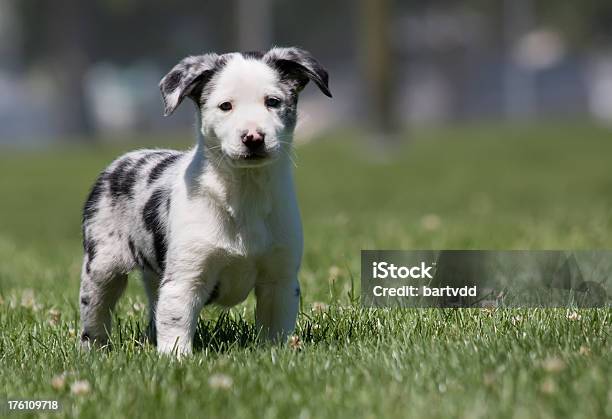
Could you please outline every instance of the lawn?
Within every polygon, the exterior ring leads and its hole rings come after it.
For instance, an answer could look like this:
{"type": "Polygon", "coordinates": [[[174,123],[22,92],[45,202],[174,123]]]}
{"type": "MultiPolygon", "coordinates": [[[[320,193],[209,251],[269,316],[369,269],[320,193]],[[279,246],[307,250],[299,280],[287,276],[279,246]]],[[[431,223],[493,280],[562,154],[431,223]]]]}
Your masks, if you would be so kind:
{"type": "MultiPolygon", "coordinates": [[[[134,145],[61,148],[45,151],[0,151],[0,402],[0,415],[20,416],[7,410],[7,400],[59,400],[60,413],[47,413],[48,417],[92,417],[353,418],[357,417],[472,418],[612,418],[612,309],[439,310],[435,309],[389,310],[361,309],[359,303],[360,249],[612,249],[612,130],[585,123],[564,123],[525,126],[480,125],[412,131],[401,145],[382,150],[348,132],[339,132],[298,147],[296,178],[305,231],[305,251],[300,278],[303,293],[296,337],[285,347],[256,346],[253,339],[253,299],[227,312],[209,308],[203,311],[197,334],[198,348],[194,355],[180,361],[158,356],[153,347],[138,343],[146,318],[145,295],[135,274],[116,312],[112,351],[80,352],[77,348],[78,324],[78,289],[81,253],[79,220],[82,203],[97,173],[118,154],[134,145]]],[[[189,144],[187,134],[164,145],[189,144]]]]}

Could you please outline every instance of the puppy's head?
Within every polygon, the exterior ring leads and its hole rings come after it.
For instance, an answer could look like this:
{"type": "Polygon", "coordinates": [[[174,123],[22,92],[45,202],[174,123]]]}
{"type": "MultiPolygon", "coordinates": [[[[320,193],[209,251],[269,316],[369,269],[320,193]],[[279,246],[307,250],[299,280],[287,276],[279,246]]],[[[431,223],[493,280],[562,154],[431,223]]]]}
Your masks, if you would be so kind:
{"type": "Polygon", "coordinates": [[[205,138],[205,145],[208,152],[235,167],[250,167],[265,164],[277,158],[290,144],[297,117],[297,101],[299,92],[312,80],[326,96],[332,97],[328,87],[328,74],[309,53],[297,48],[273,48],[266,52],[215,54],[187,57],[174,67],[159,83],[165,106],[165,115],[170,115],[186,96],[191,98],[198,107],[202,123],[200,129],[205,138]]]}

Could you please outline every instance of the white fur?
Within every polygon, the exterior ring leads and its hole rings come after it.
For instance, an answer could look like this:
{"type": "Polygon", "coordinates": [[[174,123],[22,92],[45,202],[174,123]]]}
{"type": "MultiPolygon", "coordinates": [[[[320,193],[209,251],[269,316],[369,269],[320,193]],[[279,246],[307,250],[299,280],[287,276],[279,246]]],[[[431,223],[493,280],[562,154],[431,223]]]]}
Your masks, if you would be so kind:
{"type": "MultiPolygon", "coordinates": [[[[208,97],[199,114],[199,129],[197,146],[180,156],[151,184],[146,177],[166,155],[145,151],[132,152],[115,161],[102,176],[101,197],[95,203],[95,214],[84,221],[85,242],[95,243],[95,251],[87,253],[84,260],[81,287],[81,315],[83,323],[83,339],[104,341],[110,327],[110,312],[125,286],[126,273],[138,266],[142,271],[151,307],[151,319],[155,324],[158,350],[163,353],[177,351],[180,355],[191,352],[195,329],[200,311],[217,286],[216,304],[229,307],[242,302],[253,288],[257,299],[256,325],[262,337],[283,341],[294,329],[299,303],[298,273],[303,247],[301,221],[293,183],[292,166],[290,156],[294,124],[287,126],[280,114],[264,106],[264,98],[272,95],[284,101],[290,100],[274,69],[262,61],[234,54],[208,84],[208,97]],[[167,215],[160,210],[156,211],[160,218],[156,228],[165,231],[167,248],[164,267],[151,261],[155,260],[154,234],[143,219],[156,191],[168,191],[170,206],[167,215]],[[133,187],[133,198],[113,197],[107,180],[122,166],[135,167],[140,158],[145,160],[133,187]],[[268,157],[260,160],[243,159],[245,148],[241,141],[241,132],[255,127],[265,133],[265,147],[268,157]],[[217,105],[226,101],[232,102],[232,110],[224,113],[217,105]]],[[[166,101],[175,105],[181,102],[177,92],[171,92],[166,101]]]]}
{"type": "Polygon", "coordinates": [[[161,287],[156,319],[158,349],[162,352],[169,352],[176,345],[181,353],[189,352],[199,312],[215,285],[219,284],[218,295],[214,303],[229,307],[242,302],[254,287],[257,297],[256,322],[263,336],[272,339],[284,339],[294,328],[299,300],[297,275],[300,264],[303,244],[300,216],[294,191],[290,164],[287,156],[281,156],[267,166],[246,169],[229,165],[222,168],[207,163],[202,137],[199,144],[183,163],[172,189],[172,207],[169,218],[172,237],[168,250],[166,276],[170,280],[161,287]],[[201,172],[190,170],[193,165],[205,168],[201,172]],[[182,317],[183,322],[171,322],[175,317],[182,317]],[[166,323],[176,323],[170,328],[166,323]]]}

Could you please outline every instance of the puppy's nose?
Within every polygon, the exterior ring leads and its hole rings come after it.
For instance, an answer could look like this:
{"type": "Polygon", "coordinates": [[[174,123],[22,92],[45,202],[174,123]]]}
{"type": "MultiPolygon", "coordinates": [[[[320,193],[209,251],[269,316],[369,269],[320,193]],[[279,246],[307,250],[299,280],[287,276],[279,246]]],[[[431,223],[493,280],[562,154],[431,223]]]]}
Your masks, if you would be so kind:
{"type": "Polygon", "coordinates": [[[254,130],[250,129],[244,131],[241,136],[242,143],[246,146],[249,151],[255,151],[263,146],[264,142],[265,134],[258,130],[254,130]]]}

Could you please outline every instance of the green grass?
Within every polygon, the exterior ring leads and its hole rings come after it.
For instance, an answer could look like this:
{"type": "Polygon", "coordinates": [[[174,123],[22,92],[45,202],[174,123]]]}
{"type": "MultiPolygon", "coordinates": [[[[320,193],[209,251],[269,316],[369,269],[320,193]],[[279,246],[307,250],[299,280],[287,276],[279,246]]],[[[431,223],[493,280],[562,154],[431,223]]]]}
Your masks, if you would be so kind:
{"type": "MultiPolygon", "coordinates": [[[[590,124],[564,124],[535,126],[469,126],[413,132],[408,143],[385,153],[345,132],[299,147],[296,178],[305,231],[305,253],[300,277],[303,293],[298,329],[299,343],[280,347],[256,346],[253,341],[253,299],[226,313],[208,309],[203,312],[198,330],[199,349],[191,357],[178,361],[158,356],[153,347],[139,345],[137,338],[145,323],[144,293],[136,275],[118,307],[113,336],[113,350],[82,353],[77,348],[78,320],[77,301],[81,251],[79,222],[82,203],[98,171],[123,150],[117,147],[63,149],[34,153],[0,151],[0,398],[60,400],[61,412],[48,417],[189,417],[338,418],[342,417],[489,418],[600,418],[612,416],[611,309],[583,310],[570,319],[566,309],[480,310],[362,310],[350,290],[359,283],[360,249],[612,249],[612,132],[590,124]],[[82,379],[90,384],[89,392],[75,395],[70,386],[82,379]]],[[[1,408],[0,415],[18,416],[1,408]]]]}

